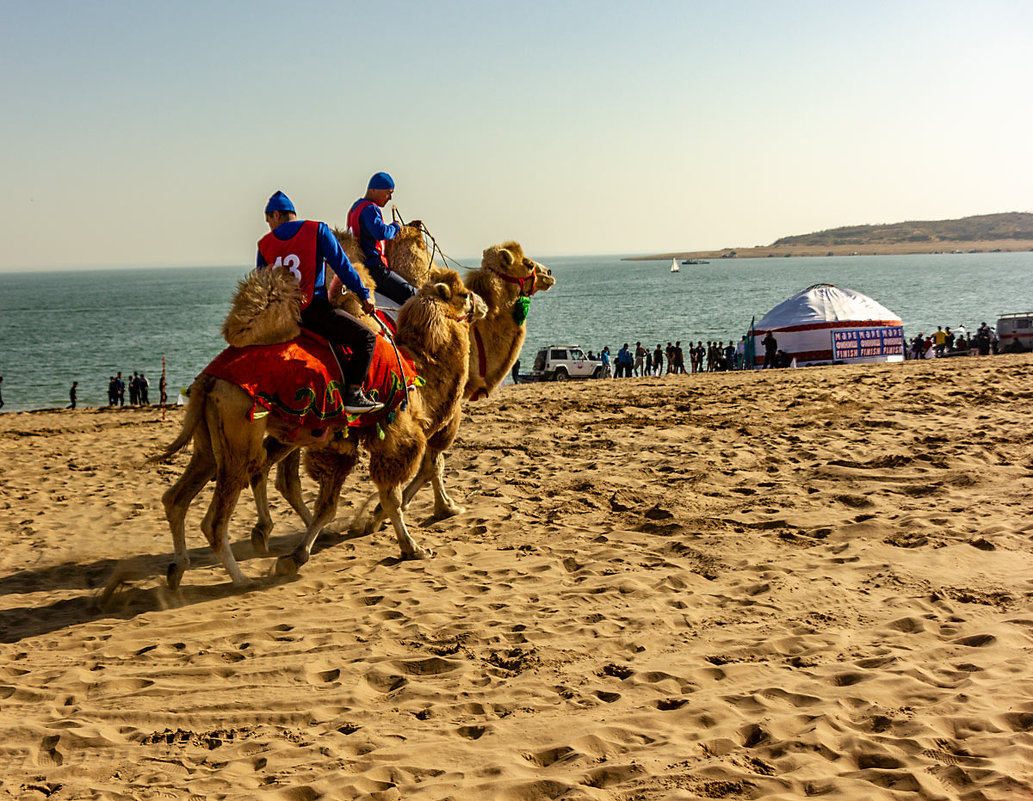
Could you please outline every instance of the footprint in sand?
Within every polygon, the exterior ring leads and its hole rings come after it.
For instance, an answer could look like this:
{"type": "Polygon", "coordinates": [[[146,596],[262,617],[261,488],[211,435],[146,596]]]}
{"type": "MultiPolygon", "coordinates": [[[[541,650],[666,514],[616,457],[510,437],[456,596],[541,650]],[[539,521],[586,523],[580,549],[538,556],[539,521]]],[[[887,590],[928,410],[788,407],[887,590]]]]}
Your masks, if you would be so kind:
{"type": "Polygon", "coordinates": [[[57,746],[60,739],[60,735],[52,735],[43,738],[40,745],[40,750],[37,756],[37,763],[40,767],[59,766],[63,764],[64,758],[60,751],[57,750],[57,746]]]}

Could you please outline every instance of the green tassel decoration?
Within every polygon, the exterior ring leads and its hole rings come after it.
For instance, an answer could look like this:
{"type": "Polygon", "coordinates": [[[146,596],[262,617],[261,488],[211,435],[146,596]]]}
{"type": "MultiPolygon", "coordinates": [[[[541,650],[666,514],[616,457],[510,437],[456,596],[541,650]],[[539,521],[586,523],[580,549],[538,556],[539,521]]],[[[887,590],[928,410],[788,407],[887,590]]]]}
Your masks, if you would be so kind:
{"type": "Polygon", "coordinates": [[[521,295],[516,301],[513,308],[513,316],[514,322],[518,325],[523,325],[529,313],[530,302],[530,297],[521,295]]]}

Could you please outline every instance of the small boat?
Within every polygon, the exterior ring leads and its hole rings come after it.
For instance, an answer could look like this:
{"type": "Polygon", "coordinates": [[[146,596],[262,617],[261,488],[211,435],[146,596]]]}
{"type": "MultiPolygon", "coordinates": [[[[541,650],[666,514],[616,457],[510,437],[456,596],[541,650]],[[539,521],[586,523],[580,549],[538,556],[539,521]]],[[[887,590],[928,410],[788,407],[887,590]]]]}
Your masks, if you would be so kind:
{"type": "Polygon", "coordinates": [[[680,270],[676,259],[672,258],[672,260],[670,268],[670,272],[674,273],[675,272],[679,272],[680,270]]]}

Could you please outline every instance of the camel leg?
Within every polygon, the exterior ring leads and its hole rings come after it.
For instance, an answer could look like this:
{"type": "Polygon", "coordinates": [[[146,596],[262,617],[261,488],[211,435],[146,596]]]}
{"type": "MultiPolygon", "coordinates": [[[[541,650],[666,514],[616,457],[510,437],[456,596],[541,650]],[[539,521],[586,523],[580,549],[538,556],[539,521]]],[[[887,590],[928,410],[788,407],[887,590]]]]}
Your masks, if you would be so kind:
{"type": "Polygon", "coordinates": [[[406,525],[402,508],[402,490],[398,485],[392,486],[380,486],[380,504],[392,521],[401,553],[402,559],[421,559],[433,556],[433,552],[417,545],[410,534],[406,525]]]}
{"type": "Polygon", "coordinates": [[[266,437],[264,444],[266,459],[261,470],[252,477],[251,485],[258,516],[258,520],[252,530],[251,535],[252,545],[256,553],[263,556],[268,555],[268,544],[270,535],[274,525],[269,506],[267,487],[268,475],[273,465],[279,463],[297,449],[294,445],[282,443],[272,437],[266,437]]]}
{"type": "Polygon", "coordinates": [[[416,545],[408,530],[404,518],[401,487],[416,473],[426,451],[426,440],[417,423],[407,414],[401,414],[396,417],[385,440],[371,444],[370,463],[370,477],[378,489],[381,508],[392,521],[403,559],[417,559],[432,556],[431,552],[416,545]]]}
{"type": "Polygon", "coordinates": [[[310,558],[313,545],[324,527],[333,520],[336,515],[340,491],[344,482],[358,460],[357,452],[343,454],[324,453],[320,455],[321,468],[318,494],[314,513],[311,518],[304,537],[292,553],[277,559],[276,572],[280,575],[294,575],[310,558]]]}
{"type": "Polygon", "coordinates": [[[367,498],[355,514],[348,528],[348,532],[355,536],[366,536],[379,529],[385,517],[382,506],[378,503],[374,506],[373,510],[369,511],[369,506],[379,499],[379,493],[375,492],[367,498]]]}
{"type": "MultiPolygon", "coordinates": [[[[447,492],[444,482],[445,452],[455,441],[461,420],[461,414],[457,412],[449,423],[430,438],[421,468],[421,472],[417,479],[421,478],[431,481],[435,496],[435,502],[433,515],[435,519],[440,520],[462,513],[466,510],[454,502],[447,492]]],[[[407,507],[411,497],[407,488],[404,502],[407,507]]]]}
{"type": "Polygon", "coordinates": [[[433,461],[433,473],[431,477],[431,481],[435,496],[435,505],[433,515],[435,519],[440,520],[465,512],[465,508],[459,505],[448,495],[444,481],[445,458],[443,453],[438,453],[433,461]]]}
{"type": "Polygon", "coordinates": [[[167,567],[166,581],[171,590],[177,589],[190,562],[185,535],[185,519],[190,503],[214,475],[216,466],[208,443],[198,435],[195,439],[194,452],[186,469],[178,481],[163,494],[162,501],[173,538],[174,548],[174,561],[167,567]]]}
{"type": "Polygon", "coordinates": [[[307,527],[311,524],[312,515],[302,497],[299,469],[300,467],[301,453],[300,449],[289,453],[279,464],[277,470],[276,489],[288,502],[291,507],[301,518],[307,527]]]}
{"type": "Polygon", "coordinates": [[[248,585],[248,580],[239,568],[230,547],[228,529],[230,519],[241,491],[264,469],[267,454],[264,447],[265,427],[263,422],[246,420],[252,402],[251,398],[239,388],[230,385],[225,394],[213,392],[208,395],[205,413],[206,424],[216,465],[215,492],[201,527],[211,546],[227,571],[234,585],[240,587],[248,585]]]}
{"type": "MultiPolygon", "coordinates": [[[[406,487],[402,496],[402,510],[407,511],[412,500],[426,483],[431,482],[435,496],[435,504],[432,516],[437,521],[465,512],[464,508],[454,502],[447,492],[444,482],[444,451],[451,447],[458,433],[461,415],[457,413],[447,425],[432,436],[428,442],[417,474],[406,487]]],[[[381,502],[374,509],[369,518],[365,516],[365,505],[356,516],[349,530],[353,533],[368,534],[378,530],[388,514],[381,502]]]]}
{"type": "Polygon", "coordinates": [[[228,532],[228,526],[231,515],[243,486],[238,482],[227,481],[224,476],[217,476],[215,490],[211,504],[202,524],[202,529],[211,547],[229,574],[234,585],[240,587],[248,586],[249,581],[240,569],[230,547],[228,532]]]}

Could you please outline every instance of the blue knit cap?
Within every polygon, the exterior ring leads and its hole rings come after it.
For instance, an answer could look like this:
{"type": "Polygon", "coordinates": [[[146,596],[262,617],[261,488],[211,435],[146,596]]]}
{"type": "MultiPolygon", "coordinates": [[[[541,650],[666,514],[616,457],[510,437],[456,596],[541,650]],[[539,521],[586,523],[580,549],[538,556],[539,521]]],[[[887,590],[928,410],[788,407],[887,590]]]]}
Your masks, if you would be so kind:
{"type": "Polygon", "coordinates": [[[295,208],[290,199],[281,191],[277,191],[270,197],[264,212],[268,214],[273,212],[280,211],[295,213],[295,208]]]}
{"type": "Polygon", "coordinates": [[[367,188],[378,190],[394,190],[395,184],[390,175],[385,172],[378,172],[371,177],[367,188]]]}

